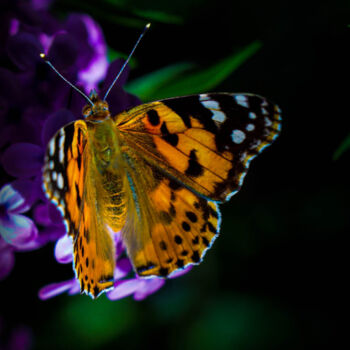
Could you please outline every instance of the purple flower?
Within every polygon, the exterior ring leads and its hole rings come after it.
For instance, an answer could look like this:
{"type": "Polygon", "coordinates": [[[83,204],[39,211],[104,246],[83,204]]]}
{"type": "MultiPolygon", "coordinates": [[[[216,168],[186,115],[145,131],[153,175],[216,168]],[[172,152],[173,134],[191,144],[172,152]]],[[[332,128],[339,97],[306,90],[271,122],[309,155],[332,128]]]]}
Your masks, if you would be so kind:
{"type": "Polygon", "coordinates": [[[33,221],[29,218],[21,214],[30,208],[28,201],[25,200],[20,193],[15,190],[12,185],[6,185],[0,189],[0,279],[5,278],[10,272],[14,264],[14,250],[26,250],[31,249],[37,237],[38,231],[33,221]]]}
{"type": "MultiPolygon", "coordinates": [[[[0,59],[6,66],[14,69],[0,68],[0,163],[6,173],[7,178],[0,182],[0,186],[13,180],[12,184],[4,186],[0,204],[1,235],[0,240],[0,279],[9,274],[14,264],[14,253],[19,250],[38,249],[48,242],[56,242],[55,253],[56,260],[60,263],[72,263],[73,257],[72,238],[66,234],[61,214],[54,205],[47,200],[42,189],[42,169],[47,143],[61,127],[81,117],[81,109],[87,102],[67,84],[40,58],[39,53],[44,52],[48,58],[67,79],[87,94],[104,82],[100,91],[102,97],[125,62],[117,60],[108,65],[106,54],[107,48],[101,28],[92,18],[84,14],[72,14],[64,21],[59,21],[52,17],[48,11],[50,0],[31,0],[24,7],[22,2],[8,2],[6,9],[0,16],[2,23],[0,35],[5,45],[0,48],[0,59]],[[30,208],[28,216],[21,214],[30,208]]],[[[130,261],[126,256],[121,236],[118,232],[115,236],[116,252],[116,267],[114,273],[115,284],[113,290],[107,294],[112,301],[132,294],[135,300],[141,300],[164,286],[165,280],[160,278],[142,279],[133,274],[130,261]]],[[[124,91],[123,87],[127,79],[129,70],[127,66],[109,95],[108,100],[111,113],[115,114],[141,103],[138,98],[124,91]]],[[[74,278],[67,281],[55,283],[42,288],[39,292],[40,299],[46,299],[61,293],[75,294],[80,292],[78,279],[74,278]]],[[[187,272],[189,268],[174,274],[172,278],[187,272]]]]}
{"type": "Polygon", "coordinates": [[[38,55],[44,51],[67,78],[87,92],[105,78],[107,70],[106,46],[102,32],[98,24],[85,14],[72,14],[62,23],[53,18],[47,10],[51,1],[43,0],[33,0],[28,2],[7,2],[0,16],[2,24],[0,36],[5,45],[1,45],[0,57],[5,67],[16,67],[11,70],[0,67],[0,164],[8,176],[0,181],[0,186],[14,179],[12,187],[5,186],[2,193],[3,200],[0,205],[1,234],[0,241],[1,258],[0,265],[1,269],[0,277],[4,278],[11,270],[14,263],[14,252],[20,250],[30,250],[39,248],[49,241],[55,241],[66,233],[61,214],[53,204],[47,201],[42,189],[42,173],[43,161],[46,145],[55,132],[68,123],[81,117],[81,108],[86,102],[77,93],[71,94],[70,87],[57,76],[38,55]],[[30,208],[30,217],[21,214],[30,208]]]}
{"type": "MultiPolygon", "coordinates": [[[[165,283],[166,279],[157,277],[151,278],[140,278],[136,275],[130,278],[126,278],[132,270],[132,266],[129,259],[125,257],[121,257],[126,249],[122,245],[121,233],[115,234],[116,254],[116,267],[114,273],[114,288],[109,292],[107,292],[107,297],[111,300],[118,300],[132,295],[135,300],[142,300],[159,290],[165,283]]],[[[79,281],[75,278],[70,280],[51,284],[42,288],[39,292],[39,297],[43,300],[45,300],[65,292],[71,295],[80,293],[80,288],[79,281]]],[[[61,263],[72,263],[73,259],[73,246],[72,239],[67,235],[66,235],[56,242],[55,255],[57,261],[61,263]]],[[[192,267],[192,265],[182,270],[177,271],[170,276],[170,278],[176,278],[190,271],[192,267]]]]}
{"type": "Polygon", "coordinates": [[[24,246],[31,241],[37,236],[37,229],[33,221],[27,217],[20,214],[30,209],[24,198],[10,185],[5,185],[0,191],[0,234],[3,240],[10,245],[20,248],[24,246]]]}

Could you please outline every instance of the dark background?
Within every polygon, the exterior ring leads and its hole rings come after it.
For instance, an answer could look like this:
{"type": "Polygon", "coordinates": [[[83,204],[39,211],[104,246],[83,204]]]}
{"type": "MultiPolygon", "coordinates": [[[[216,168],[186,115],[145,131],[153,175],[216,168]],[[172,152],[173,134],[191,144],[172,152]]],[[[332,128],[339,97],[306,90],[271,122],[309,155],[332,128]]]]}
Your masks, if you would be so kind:
{"type": "Polygon", "coordinates": [[[223,218],[221,234],[202,264],[183,277],[168,282],[160,291],[139,303],[130,298],[115,302],[108,301],[104,296],[95,301],[83,296],[60,296],[44,302],[37,299],[37,292],[44,284],[71,278],[71,267],[55,263],[52,244],[37,251],[16,255],[16,265],[10,276],[1,283],[1,313],[8,326],[29,325],[33,334],[33,348],[44,349],[115,349],[146,349],[151,348],[176,349],[298,349],[335,348],[340,340],[345,301],[344,281],[349,277],[344,265],[347,248],[343,239],[349,232],[349,152],[344,153],[338,160],[333,160],[334,153],[349,133],[349,81],[348,77],[350,32],[350,3],[346,1],[210,1],[203,0],[167,2],[157,1],[150,2],[134,1],[79,2],[57,1],[52,10],[59,16],[76,11],[90,13],[103,28],[108,45],[113,49],[128,53],[148,18],[144,11],[173,14],[168,20],[152,20],[152,27],[137,51],[130,80],[177,62],[194,62],[198,69],[209,66],[256,40],[262,43],[260,50],[217,87],[216,91],[248,92],[260,94],[279,104],[283,112],[282,134],[277,141],[253,162],[242,189],[230,202],[221,206],[223,218]],[[143,9],[142,15],[136,15],[135,9],[143,9]]]}

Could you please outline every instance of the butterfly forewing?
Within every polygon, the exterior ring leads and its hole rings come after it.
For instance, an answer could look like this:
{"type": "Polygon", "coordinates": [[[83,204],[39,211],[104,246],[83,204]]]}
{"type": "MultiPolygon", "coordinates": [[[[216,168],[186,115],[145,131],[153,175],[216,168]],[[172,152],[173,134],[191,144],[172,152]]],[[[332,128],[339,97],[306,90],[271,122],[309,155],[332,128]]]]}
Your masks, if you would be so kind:
{"type": "Polygon", "coordinates": [[[153,164],[199,194],[213,200],[222,201],[239,190],[250,161],[264,148],[273,142],[280,130],[280,112],[278,107],[258,95],[217,93],[191,96],[169,99],[144,105],[117,116],[116,123],[125,142],[141,154],[153,164]]]}
{"type": "Polygon", "coordinates": [[[113,286],[114,256],[114,242],[107,229],[100,208],[104,204],[100,202],[105,197],[96,195],[101,185],[94,164],[87,125],[84,121],[77,121],[67,125],[58,132],[48,144],[45,160],[44,175],[44,185],[47,196],[57,205],[61,212],[67,227],[67,232],[73,238],[74,256],[74,270],[80,282],[81,290],[95,297],[102,291],[113,286]]]}

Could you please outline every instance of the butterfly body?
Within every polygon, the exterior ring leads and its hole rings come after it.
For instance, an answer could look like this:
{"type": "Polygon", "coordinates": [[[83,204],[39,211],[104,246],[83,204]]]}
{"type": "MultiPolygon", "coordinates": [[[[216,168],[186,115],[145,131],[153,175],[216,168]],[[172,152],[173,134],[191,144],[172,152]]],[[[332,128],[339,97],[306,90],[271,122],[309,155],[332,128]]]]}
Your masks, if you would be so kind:
{"type": "Polygon", "coordinates": [[[106,102],[93,95],[93,105],[84,107],[83,114],[86,118],[69,124],[60,130],[49,143],[46,155],[44,171],[44,185],[47,195],[61,210],[74,244],[74,269],[81,285],[81,290],[95,297],[113,286],[113,273],[115,266],[115,251],[112,231],[122,231],[123,240],[135,271],[140,277],[166,277],[175,271],[191,264],[198,264],[218,234],[221,220],[218,203],[227,200],[240,189],[250,161],[276,138],[280,130],[280,109],[260,96],[245,94],[216,93],[181,97],[148,103],[123,112],[115,116],[111,116],[106,102]]]}

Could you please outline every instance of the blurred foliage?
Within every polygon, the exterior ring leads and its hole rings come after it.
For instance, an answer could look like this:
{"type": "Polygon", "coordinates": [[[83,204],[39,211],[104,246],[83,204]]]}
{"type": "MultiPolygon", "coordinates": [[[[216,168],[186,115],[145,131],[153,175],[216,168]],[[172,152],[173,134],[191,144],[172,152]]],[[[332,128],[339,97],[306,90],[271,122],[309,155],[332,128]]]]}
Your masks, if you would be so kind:
{"type": "Polygon", "coordinates": [[[350,135],[348,135],[342,142],[338,148],[336,150],[333,155],[333,160],[338,160],[345,152],[349,150],[350,146],[350,135]]]}
{"type": "MultiPolygon", "coordinates": [[[[62,13],[70,12],[74,9],[79,10],[83,8],[85,12],[93,14],[95,18],[128,27],[143,27],[147,22],[175,24],[179,25],[183,23],[183,13],[177,14],[175,10],[193,7],[194,3],[189,1],[179,0],[176,5],[169,9],[169,3],[158,1],[147,2],[138,0],[102,0],[98,2],[91,0],[79,0],[72,2],[68,0],[60,0],[55,5],[57,10],[62,13]],[[179,2],[181,2],[183,6],[179,6],[179,2]]],[[[197,0],[196,2],[201,2],[197,0]]]]}
{"type": "Polygon", "coordinates": [[[105,344],[111,339],[117,338],[135,324],[135,304],[130,299],[114,303],[110,302],[104,295],[94,302],[89,298],[82,298],[79,296],[63,297],[66,301],[55,316],[54,320],[50,320],[40,332],[40,336],[37,341],[40,348],[46,349],[51,347],[52,337],[50,328],[54,322],[56,330],[56,337],[61,340],[58,348],[95,349],[105,344]]]}
{"type": "Polygon", "coordinates": [[[126,90],[138,96],[144,101],[148,101],[152,100],[192,94],[210,91],[220,84],[225,79],[233,73],[236,69],[250,58],[261,46],[261,42],[254,42],[237,53],[233,54],[208,68],[199,70],[195,69],[195,65],[187,62],[179,63],[166,67],[136,79],[125,86],[126,90]]]}

